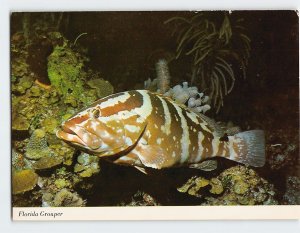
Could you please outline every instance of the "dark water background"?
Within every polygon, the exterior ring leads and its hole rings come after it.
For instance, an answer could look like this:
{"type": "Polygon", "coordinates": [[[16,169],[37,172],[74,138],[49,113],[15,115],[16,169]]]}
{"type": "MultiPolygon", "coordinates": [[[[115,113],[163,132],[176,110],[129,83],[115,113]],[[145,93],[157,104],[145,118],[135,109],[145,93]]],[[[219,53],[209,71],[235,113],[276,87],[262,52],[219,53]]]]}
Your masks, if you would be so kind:
{"type": "MultiPolygon", "coordinates": [[[[295,11],[234,11],[231,17],[244,18],[244,25],[251,40],[251,53],[247,70],[246,79],[237,78],[233,91],[225,100],[224,106],[218,114],[209,114],[215,119],[225,121],[232,121],[243,129],[252,128],[259,128],[264,130],[270,135],[277,130],[282,130],[282,133],[291,138],[297,137],[299,142],[299,66],[299,58],[298,17],[295,11]]],[[[82,33],[88,33],[77,40],[80,45],[87,48],[90,61],[89,65],[95,70],[100,72],[103,78],[112,83],[116,92],[143,87],[143,82],[149,78],[155,78],[155,64],[159,58],[165,57],[173,53],[176,49],[176,38],[171,35],[174,28],[172,24],[164,24],[163,22],[171,17],[180,15],[187,16],[194,13],[188,12],[65,12],[60,31],[72,42],[82,33]]],[[[137,189],[141,189],[150,194],[154,194],[160,203],[167,205],[178,204],[193,204],[194,200],[190,199],[186,202],[180,193],[176,193],[172,188],[174,183],[182,184],[192,175],[199,174],[199,171],[181,168],[176,171],[172,170],[160,171],[153,176],[147,177],[130,168],[120,167],[116,173],[114,165],[105,164],[98,176],[93,178],[100,181],[95,185],[99,191],[89,197],[89,205],[115,205],[121,200],[130,199],[137,189]]],[[[299,151],[297,151],[295,163],[275,171],[266,166],[257,170],[260,175],[275,185],[280,195],[285,189],[285,180],[288,175],[300,176],[299,172],[299,151]]],[[[169,63],[172,86],[189,80],[188,76],[190,60],[186,58],[182,58],[169,63]]],[[[14,14],[11,19],[11,34],[21,29],[20,14],[14,14]]],[[[222,160],[221,167],[233,166],[231,162],[222,160]]],[[[44,13],[31,13],[32,19],[38,19],[44,13]]],[[[212,17],[220,18],[223,12],[211,12],[212,17]]],[[[217,174],[212,172],[209,176],[213,176],[217,174]]]]}

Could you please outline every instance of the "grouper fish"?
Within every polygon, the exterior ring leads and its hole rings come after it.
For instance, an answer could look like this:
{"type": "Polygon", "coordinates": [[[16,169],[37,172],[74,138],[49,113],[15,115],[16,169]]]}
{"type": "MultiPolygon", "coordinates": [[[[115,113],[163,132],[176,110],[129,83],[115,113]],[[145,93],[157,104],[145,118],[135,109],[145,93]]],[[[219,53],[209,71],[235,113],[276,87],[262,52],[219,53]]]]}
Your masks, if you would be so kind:
{"type": "Polygon", "coordinates": [[[237,133],[233,135],[226,135],[220,127],[212,120],[202,114],[193,112],[183,104],[179,104],[168,97],[145,90],[135,90],[118,93],[108,96],[97,101],[90,106],[82,110],[63,123],[60,130],[56,133],[57,137],[87,152],[107,159],[114,163],[122,165],[133,166],[142,171],[148,168],[158,169],[185,166],[196,168],[203,162],[217,156],[223,157],[241,163],[260,168],[265,162],[265,145],[264,132],[260,130],[254,130],[237,133]]]}

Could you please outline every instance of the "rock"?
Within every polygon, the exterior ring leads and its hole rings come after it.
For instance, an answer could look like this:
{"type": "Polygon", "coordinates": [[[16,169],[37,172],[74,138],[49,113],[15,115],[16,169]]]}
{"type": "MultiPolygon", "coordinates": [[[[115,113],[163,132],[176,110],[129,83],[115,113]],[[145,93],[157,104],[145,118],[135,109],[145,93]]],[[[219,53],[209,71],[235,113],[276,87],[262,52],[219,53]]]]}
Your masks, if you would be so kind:
{"type": "Polygon", "coordinates": [[[89,87],[96,90],[97,96],[98,98],[102,98],[106,96],[110,95],[114,92],[114,88],[113,87],[108,81],[101,79],[92,79],[94,80],[89,80],[87,83],[89,87]]]}
{"type": "Polygon", "coordinates": [[[17,171],[13,173],[12,178],[12,192],[13,194],[17,194],[24,193],[24,192],[32,190],[36,185],[38,180],[38,176],[34,171],[27,169],[25,170],[17,171]]]}
{"type": "Polygon", "coordinates": [[[91,155],[86,153],[82,153],[82,154],[78,156],[77,161],[78,162],[74,167],[74,172],[79,174],[79,176],[84,177],[91,177],[91,176],[100,172],[99,159],[99,157],[97,156],[91,155]]]}
{"type": "Polygon", "coordinates": [[[81,207],[85,206],[86,202],[75,192],[71,192],[71,191],[65,188],[54,194],[48,193],[44,193],[42,198],[43,202],[43,207],[81,207]]]}
{"type": "Polygon", "coordinates": [[[299,177],[295,176],[291,176],[287,178],[286,187],[286,191],[283,197],[285,204],[292,205],[300,205],[300,181],[299,177]]]}
{"type": "Polygon", "coordinates": [[[198,177],[194,176],[188,180],[186,184],[179,188],[176,189],[180,192],[186,193],[184,192],[186,192],[190,195],[198,197],[201,197],[201,194],[199,194],[200,189],[207,186],[208,184],[209,186],[209,182],[207,179],[200,177],[198,177]]]}
{"type": "Polygon", "coordinates": [[[61,141],[59,143],[55,144],[54,143],[49,146],[52,151],[54,151],[55,154],[60,157],[63,158],[63,164],[70,166],[71,165],[73,161],[73,157],[75,152],[75,148],[72,147],[61,141]]]}
{"type": "Polygon", "coordinates": [[[33,86],[30,90],[31,95],[34,97],[39,97],[42,93],[41,94],[41,89],[37,86],[33,86]]]}
{"type": "Polygon", "coordinates": [[[58,125],[58,121],[54,118],[53,118],[49,117],[51,118],[46,118],[42,123],[42,125],[44,129],[46,132],[51,134],[55,134],[55,129],[56,129],[58,125]]]}
{"type": "Polygon", "coordinates": [[[236,194],[241,194],[241,195],[246,193],[248,191],[249,187],[249,186],[246,182],[242,181],[238,181],[233,185],[233,189],[236,194]]]}
{"type": "Polygon", "coordinates": [[[12,130],[19,131],[28,131],[30,126],[30,124],[26,117],[22,116],[24,115],[18,114],[13,114],[12,117],[12,130]]]}
{"type": "Polygon", "coordinates": [[[222,187],[222,183],[219,179],[215,178],[212,178],[209,183],[210,184],[212,188],[208,191],[210,191],[210,193],[215,194],[221,194],[224,190],[223,185],[222,187]]]}
{"type": "Polygon", "coordinates": [[[40,170],[52,168],[57,166],[61,164],[62,164],[63,160],[62,157],[55,156],[57,157],[51,156],[52,157],[48,156],[49,157],[43,157],[33,164],[33,168],[37,170],[40,170]]]}
{"type": "Polygon", "coordinates": [[[33,81],[31,77],[25,76],[21,77],[19,83],[15,86],[14,90],[21,94],[24,94],[26,91],[27,90],[33,85],[33,81]]]}

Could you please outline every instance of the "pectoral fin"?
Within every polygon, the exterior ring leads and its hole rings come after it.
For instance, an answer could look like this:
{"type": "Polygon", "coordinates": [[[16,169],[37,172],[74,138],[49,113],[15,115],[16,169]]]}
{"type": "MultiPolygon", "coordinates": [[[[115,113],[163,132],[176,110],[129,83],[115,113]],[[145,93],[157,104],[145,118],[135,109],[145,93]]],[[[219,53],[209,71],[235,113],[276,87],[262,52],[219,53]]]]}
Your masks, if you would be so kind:
{"type": "Polygon", "coordinates": [[[148,175],[148,174],[145,168],[140,167],[136,166],[135,167],[136,169],[141,172],[147,175],[148,175]]]}
{"type": "Polygon", "coordinates": [[[134,150],[138,153],[136,153],[144,166],[157,169],[162,169],[160,168],[166,167],[169,161],[167,159],[168,153],[167,155],[166,151],[159,146],[153,145],[140,145],[134,150]]]}

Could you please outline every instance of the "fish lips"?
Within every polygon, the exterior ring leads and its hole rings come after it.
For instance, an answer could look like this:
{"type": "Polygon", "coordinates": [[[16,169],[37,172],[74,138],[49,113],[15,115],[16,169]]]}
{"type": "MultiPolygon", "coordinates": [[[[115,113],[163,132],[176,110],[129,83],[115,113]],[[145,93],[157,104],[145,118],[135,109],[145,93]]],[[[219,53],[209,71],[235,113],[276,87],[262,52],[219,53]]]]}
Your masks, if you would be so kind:
{"type": "Polygon", "coordinates": [[[90,132],[84,128],[78,125],[74,125],[62,124],[62,129],[57,131],[56,134],[57,137],[63,140],[77,145],[90,150],[96,150],[100,148],[102,144],[102,140],[96,135],[90,132]]]}

